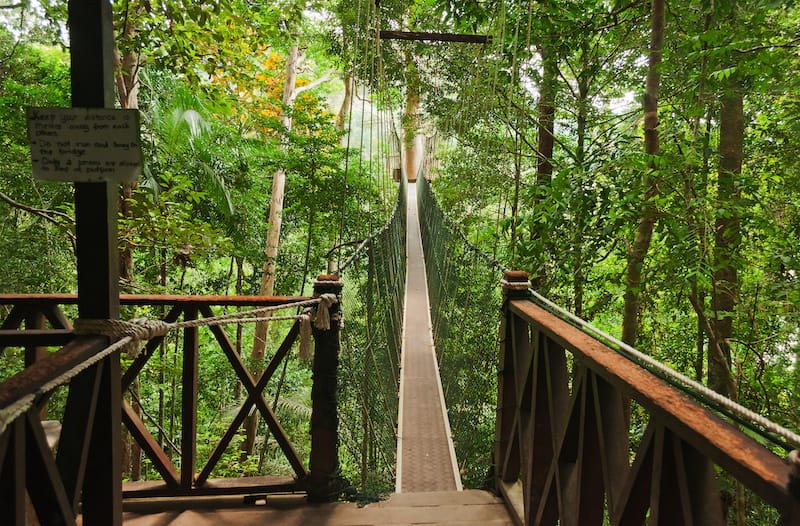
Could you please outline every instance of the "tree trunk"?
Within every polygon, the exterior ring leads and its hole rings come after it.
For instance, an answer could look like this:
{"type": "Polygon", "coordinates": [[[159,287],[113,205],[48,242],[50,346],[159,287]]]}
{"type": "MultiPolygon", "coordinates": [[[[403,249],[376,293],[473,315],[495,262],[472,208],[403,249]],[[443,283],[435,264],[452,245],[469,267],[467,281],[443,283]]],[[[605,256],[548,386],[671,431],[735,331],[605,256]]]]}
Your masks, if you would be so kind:
{"type": "Polygon", "coordinates": [[[516,262],[517,245],[518,237],[518,219],[520,195],[522,171],[521,142],[519,136],[521,132],[517,131],[514,137],[514,185],[513,196],[511,206],[511,230],[510,234],[511,256],[511,262],[512,268],[515,268],[516,262]]]}
{"type": "Polygon", "coordinates": [[[352,97],[354,86],[354,77],[352,72],[346,72],[343,78],[345,90],[344,97],[335,121],[336,129],[341,132],[346,130],[346,124],[347,118],[350,112],[352,101],[352,97]]]}
{"type": "Polygon", "coordinates": [[[420,83],[417,69],[411,58],[407,56],[407,76],[405,106],[402,121],[404,148],[404,168],[407,177],[410,182],[415,182],[421,163],[422,137],[420,130],[419,114],[420,108],[420,83]]]}
{"type": "Polygon", "coordinates": [[[662,58],[665,20],[665,0],[652,0],[651,37],[649,58],[643,105],[644,113],[644,138],[645,152],[650,158],[648,165],[649,172],[644,179],[645,194],[641,210],[641,215],[632,245],[628,248],[623,313],[622,341],[630,345],[636,345],[639,332],[639,322],[642,280],[642,268],[650,245],[655,224],[657,211],[653,199],[658,191],[655,158],[660,154],[658,128],[658,94],[660,82],[659,66],[662,58]]]}
{"type": "Polygon", "coordinates": [[[737,261],[741,240],[739,208],[741,197],[736,180],[741,176],[743,153],[744,119],[743,110],[743,93],[735,73],[727,81],[720,102],[720,155],[717,186],[718,206],[720,211],[715,220],[715,240],[713,285],[711,303],[713,314],[712,327],[723,356],[709,355],[709,387],[727,396],[736,396],[730,389],[736,383],[731,373],[731,354],[729,341],[733,334],[733,319],[738,299],[738,284],[737,261]]]}
{"type": "MultiPolygon", "coordinates": [[[[269,211],[268,230],[265,251],[265,261],[263,267],[260,289],[260,295],[267,296],[274,295],[276,263],[277,259],[281,229],[286,177],[285,169],[281,166],[273,175],[272,192],[269,211]]],[[[292,124],[291,110],[296,94],[297,65],[300,59],[300,51],[296,43],[291,46],[286,62],[284,86],[282,99],[283,107],[281,115],[284,136],[282,145],[284,152],[288,152],[288,142],[292,124]]],[[[255,378],[262,372],[266,346],[268,323],[259,321],[256,325],[251,357],[252,372],[255,378]]],[[[253,454],[258,422],[257,414],[255,410],[245,421],[246,439],[242,448],[245,456],[253,454]]]]}
{"type": "Polygon", "coordinates": [[[576,197],[572,205],[574,221],[574,236],[571,241],[572,262],[573,268],[572,274],[573,284],[573,313],[580,318],[583,314],[583,302],[585,278],[583,244],[586,219],[584,180],[586,176],[585,164],[586,160],[586,140],[588,119],[590,79],[590,66],[585,59],[589,56],[588,44],[584,44],[581,55],[583,60],[581,71],[578,77],[578,93],[576,127],[577,143],[575,153],[578,191],[574,193],[576,197]]]}
{"type": "Polygon", "coordinates": [[[555,85],[558,73],[558,64],[548,42],[540,47],[540,54],[542,58],[543,74],[538,105],[538,142],[537,146],[538,154],[537,175],[536,180],[539,187],[544,188],[550,185],[553,169],[552,163],[554,148],[555,95],[555,85]]]}
{"type": "MultiPolygon", "coordinates": [[[[538,158],[536,177],[536,200],[533,204],[534,208],[545,198],[552,179],[553,166],[552,162],[554,149],[555,89],[558,73],[558,66],[556,57],[552,50],[551,37],[547,36],[545,42],[540,45],[539,51],[542,59],[543,73],[542,82],[539,87],[537,152],[538,158]]],[[[543,288],[547,277],[542,273],[545,266],[540,264],[539,269],[531,278],[532,287],[544,293],[543,288]]],[[[535,241],[541,237],[537,225],[533,224],[530,233],[531,241],[535,241]]]]}
{"type": "MultiPolygon", "coordinates": [[[[114,52],[115,77],[118,99],[122,109],[138,109],[138,104],[140,57],[134,46],[130,45],[137,32],[135,26],[136,12],[142,11],[142,6],[138,3],[132,4],[127,8],[135,12],[125,17],[125,27],[117,28],[118,42],[114,52]],[[128,48],[122,54],[119,44],[128,48]]],[[[119,246],[119,269],[121,282],[129,286],[133,284],[134,277],[133,266],[133,247],[131,241],[123,239],[119,246]]],[[[123,220],[131,217],[131,199],[133,191],[137,188],[139,182],[126,182],[121,184],[120,207],[120,215],[123,220]]]]}

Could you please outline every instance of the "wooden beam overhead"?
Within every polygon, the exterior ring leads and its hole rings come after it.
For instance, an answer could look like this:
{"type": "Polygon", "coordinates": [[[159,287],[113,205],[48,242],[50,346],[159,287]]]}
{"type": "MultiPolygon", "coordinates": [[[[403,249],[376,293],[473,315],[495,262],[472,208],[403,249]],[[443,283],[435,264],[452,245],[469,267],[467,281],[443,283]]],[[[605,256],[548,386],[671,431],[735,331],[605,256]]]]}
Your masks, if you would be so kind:
{"type": "Polygon", "coordinates": [[[401,40],[424,41],[447,42],[459,42],[484,44],[491,41],[491,37],[486,35],[461,34],[430,32],[415,32],[397,31],[381,30],[379,35],[382,40],[401,40]]]}

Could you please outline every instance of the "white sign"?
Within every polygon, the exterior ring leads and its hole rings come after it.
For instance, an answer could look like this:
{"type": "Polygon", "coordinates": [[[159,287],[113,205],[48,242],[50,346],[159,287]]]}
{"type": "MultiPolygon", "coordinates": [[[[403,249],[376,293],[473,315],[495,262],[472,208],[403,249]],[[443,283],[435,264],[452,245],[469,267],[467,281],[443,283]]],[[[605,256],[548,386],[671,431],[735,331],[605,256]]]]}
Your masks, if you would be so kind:
{"type": "Polygon", "coordinates": [[[139,110],[71,108],[27,108],[28,129],[34,178],[51,181],[96,182],[110,181],[132,182],[137,180],[142,170],[142,158],[139,134],[139,110]]]}

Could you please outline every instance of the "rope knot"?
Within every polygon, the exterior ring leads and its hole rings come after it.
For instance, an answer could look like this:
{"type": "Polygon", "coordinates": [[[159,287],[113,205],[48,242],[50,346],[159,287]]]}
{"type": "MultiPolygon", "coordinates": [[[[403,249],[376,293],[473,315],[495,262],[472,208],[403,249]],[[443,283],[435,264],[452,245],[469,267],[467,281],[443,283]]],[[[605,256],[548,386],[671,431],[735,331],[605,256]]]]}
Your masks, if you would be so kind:
{"type": "Polygon", "coordinates": [[[129,358],[135,358],[139,351],[140,342],[164,335],[172,328],[172,324],[159,320],[153,320],[145,318],[136,318],[129,321],[114,319],[79,319],[75,321],[74,332],[78,335],[102,335],[117,338],[127,338],[131,340],[123,345],[123,349],[129,358]]]}
{"type": "Polygon", "coordinates": [[[314,322],[315,322],[314,326],[318,329],[323,330],[330,330],[331,315],[330,314],[330,308],[339,301],[336,294],[330,293],[326,293],[319,296],[320,303],[317,306],[314,322]]]}

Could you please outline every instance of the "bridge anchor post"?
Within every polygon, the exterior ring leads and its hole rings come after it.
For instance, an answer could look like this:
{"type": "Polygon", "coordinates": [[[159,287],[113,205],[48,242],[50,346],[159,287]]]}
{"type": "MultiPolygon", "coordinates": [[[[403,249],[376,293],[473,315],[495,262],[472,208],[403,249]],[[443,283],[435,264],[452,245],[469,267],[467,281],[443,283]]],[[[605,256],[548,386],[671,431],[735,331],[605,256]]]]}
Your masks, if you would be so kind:
{"type": "MultiPolygon", "coordinates": [[[[340,301],[329,307],[331,325],[328,330],[313,328],[315,348],[312,369],[313,373],[311,431],[311,449],[307,482],[308,501],[315,502],[335,501],[348,485],[346,480],[341,476],[338,453],[338,418],[337,395],[341,316],[340,301]]],[[[314,283],[314,296],[318,297],[324,294],[335,294],[340,298],[343,285],[337,275],[320,275],[314,283]]]]}
{"type": "Polygon", "coordinates": [[[508,308],[509,301],[528,298],[531,285],[528,273],[523,271],[506,271],[501,282],[503,301],[503,314],[500,329],[501,342],[498,365],[498,387],[495,437],[495,448],[492,474],[496,488],[507,494],[512,483],[518,479],[520,472],[520,465],[516,460],[506,461],[507,453],[514,440],[514,425],[517,407],[517,387],[514,366],[516,362],[515,354],[517,350],[513,344],[514,338],[514,330],[513,315],[508,308]]]}

